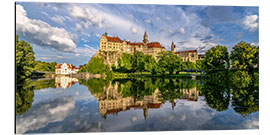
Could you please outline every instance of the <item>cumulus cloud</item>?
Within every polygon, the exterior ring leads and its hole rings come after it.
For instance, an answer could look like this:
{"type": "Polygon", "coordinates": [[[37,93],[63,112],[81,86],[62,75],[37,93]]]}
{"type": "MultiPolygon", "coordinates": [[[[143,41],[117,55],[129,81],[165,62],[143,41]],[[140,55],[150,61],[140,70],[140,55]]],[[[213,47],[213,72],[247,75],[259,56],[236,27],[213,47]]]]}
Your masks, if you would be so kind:
{"type": "MultiPolygon", "coordinates": [[[[105,19],[104,18],[102,15],[98,14],[95,10],[91,9],[88,7],[80,7],[78,6],[73,4],[68,10],[69,10],[69,14],[74,18],[80,20],[80,25],[81,27],[79,27],[78,28],[83,28],[87,29],[91,27],[92,26],[103,27],[104,25],[103,23],[105,19]]],[[[77,27],[76,25],[76,29],[77,27]]]]}
{"type": "Polygon", "coordinates": [[[63,28],[53,27],[47,23],[40,20],[31,19],[27,17],[27,13],[21,5],[16,5],[16,34],[18,34],[31,43],[46,47],[53,48],[59,51],[68,52],[74,52],[74,51],[76,47],[75,41],[74,43],[76,37],[68,32],[64,29],[63,28]]]}
{"type": "Polygon", "coordinates": [[[259,25],[258,22],[259,17],[256,15],[250,15],[248,16],[247,16],[243,19],[242,24],[244,28],[252,32],[256,32],[254,31],[258,30],[259,25]]]}

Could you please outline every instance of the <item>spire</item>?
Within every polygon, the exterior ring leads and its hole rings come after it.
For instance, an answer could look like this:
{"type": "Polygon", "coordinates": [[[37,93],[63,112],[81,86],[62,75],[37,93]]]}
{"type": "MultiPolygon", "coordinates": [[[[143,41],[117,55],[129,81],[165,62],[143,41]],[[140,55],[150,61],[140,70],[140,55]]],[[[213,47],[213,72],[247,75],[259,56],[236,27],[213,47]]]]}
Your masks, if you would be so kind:
{"type": "Polygon", "coordinates": [[[148,113],[148,108],[144,108],[143,110],[144,112],[144,117],[146,121],[148,113]]]}
{"type": "Polygon", "coordinates": [[[172,41],[171,48],[171,52],[173,52],[174,54],[175,50],[175,46],[174,41],[172,41]]]}
{"type": "Polygon", "coordinates": [[[148,42],[149,44],[148,37],[146,30],[145,31],[143,39],[143,43],[147,44],[148,42]]]}

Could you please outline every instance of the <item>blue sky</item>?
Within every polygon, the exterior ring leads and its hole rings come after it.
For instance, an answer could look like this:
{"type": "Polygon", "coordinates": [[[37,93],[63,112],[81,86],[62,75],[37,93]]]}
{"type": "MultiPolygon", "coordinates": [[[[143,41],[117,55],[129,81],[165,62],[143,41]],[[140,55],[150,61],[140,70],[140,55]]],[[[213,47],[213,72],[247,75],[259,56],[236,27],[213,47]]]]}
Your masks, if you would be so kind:
{"type": "Polygon", "coordinates": [[[36,59],[38,60],[50,62],[56,61],[58,63],[66,62],[78,66],[82,64],[86,64],[98,49],[98,42],[101,35],[106,32],[111,36],[117,36],[121,38],[135,42],[141,42],[143,37],[144,31],[147,31],[150,42],[157,41],[161,43],[169,51],[172,40],[176,45],[176,51],[192,49],[197,49],[199,53],[203,53],[212,47],[219,44],[227,46],[229,50],[237,43],[241,41],[245,41],[257,46],[259,45],[259,7],[213,6],[192,6],[170,5],[147,5],[125,4],[97,4],[53,3],[42,3],[18,2],[16,5],[16,34],[19,35],[20,40],[24,40],[30,43],[33,47],[36,59]]]}

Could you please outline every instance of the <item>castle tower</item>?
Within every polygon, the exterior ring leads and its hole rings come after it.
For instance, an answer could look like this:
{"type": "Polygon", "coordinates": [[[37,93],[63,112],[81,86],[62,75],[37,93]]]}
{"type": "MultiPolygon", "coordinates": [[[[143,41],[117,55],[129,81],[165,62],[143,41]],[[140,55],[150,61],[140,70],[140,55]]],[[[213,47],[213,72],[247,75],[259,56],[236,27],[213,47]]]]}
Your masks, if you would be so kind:
{"type": "Polygon", "coordinates": [[[148,38],[148,36],[145,30],[143,41],[143,43],[148,44],[149,43],[148,38]]]}
{"type": "Polygon", "coordinates": [[[175,45],[173,41],[172,40],[171,48],[171,52],[174,53],[175,51],[175,45]]]}

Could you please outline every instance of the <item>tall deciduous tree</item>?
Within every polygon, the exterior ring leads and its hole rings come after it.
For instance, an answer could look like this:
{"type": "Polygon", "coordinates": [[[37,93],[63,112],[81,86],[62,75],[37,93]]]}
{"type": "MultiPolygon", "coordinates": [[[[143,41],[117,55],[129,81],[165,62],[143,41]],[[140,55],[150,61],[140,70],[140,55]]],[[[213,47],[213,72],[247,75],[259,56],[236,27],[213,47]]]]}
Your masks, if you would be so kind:
{"type": "Polygon", "coordinates": [[[173,74],[173,72],[178,71],[180,68],[181,70],[181,59],[177,56],[173,54],[171,53],[173,52],[163,52],[158,56],[159,62],[158,60],[158,65],[161,70],[161,71],[164,75],[167,70],[170,73],[168,74],[173,74]]]}
{"type": "Polygon", "coordinates": [[[16,36],[16,80],[19,81],[20,81],[30,76],[31,76],[33,68],[34,68],[35,60],[34,53],[32,48],[30,44],[22,40],[19,41],[18,36],[16,36]]]}
{"type": "Polygon", "coordinates": [[[203,64],[202,69],[203,67],[204,72],[208,73],[212,73],[217,71],[221,71],[229,69],[230,65],[229,60],[229,54],[227,50],[227,47],[218,45],[216,47],[212,47],[211,49],[206,52],[205,59],[203,60],[203,64]]]}
{"type": "Polygon", "coordinates": [[[242,70],[250,70],[256,67],[257,66],[258,68],[259,53],[259,49],[258,47],[252,46],[248,43],[241,41],[240,43],[236,44],[233,48],[231,52],[232,67],[233,69],[242,70]]]}

